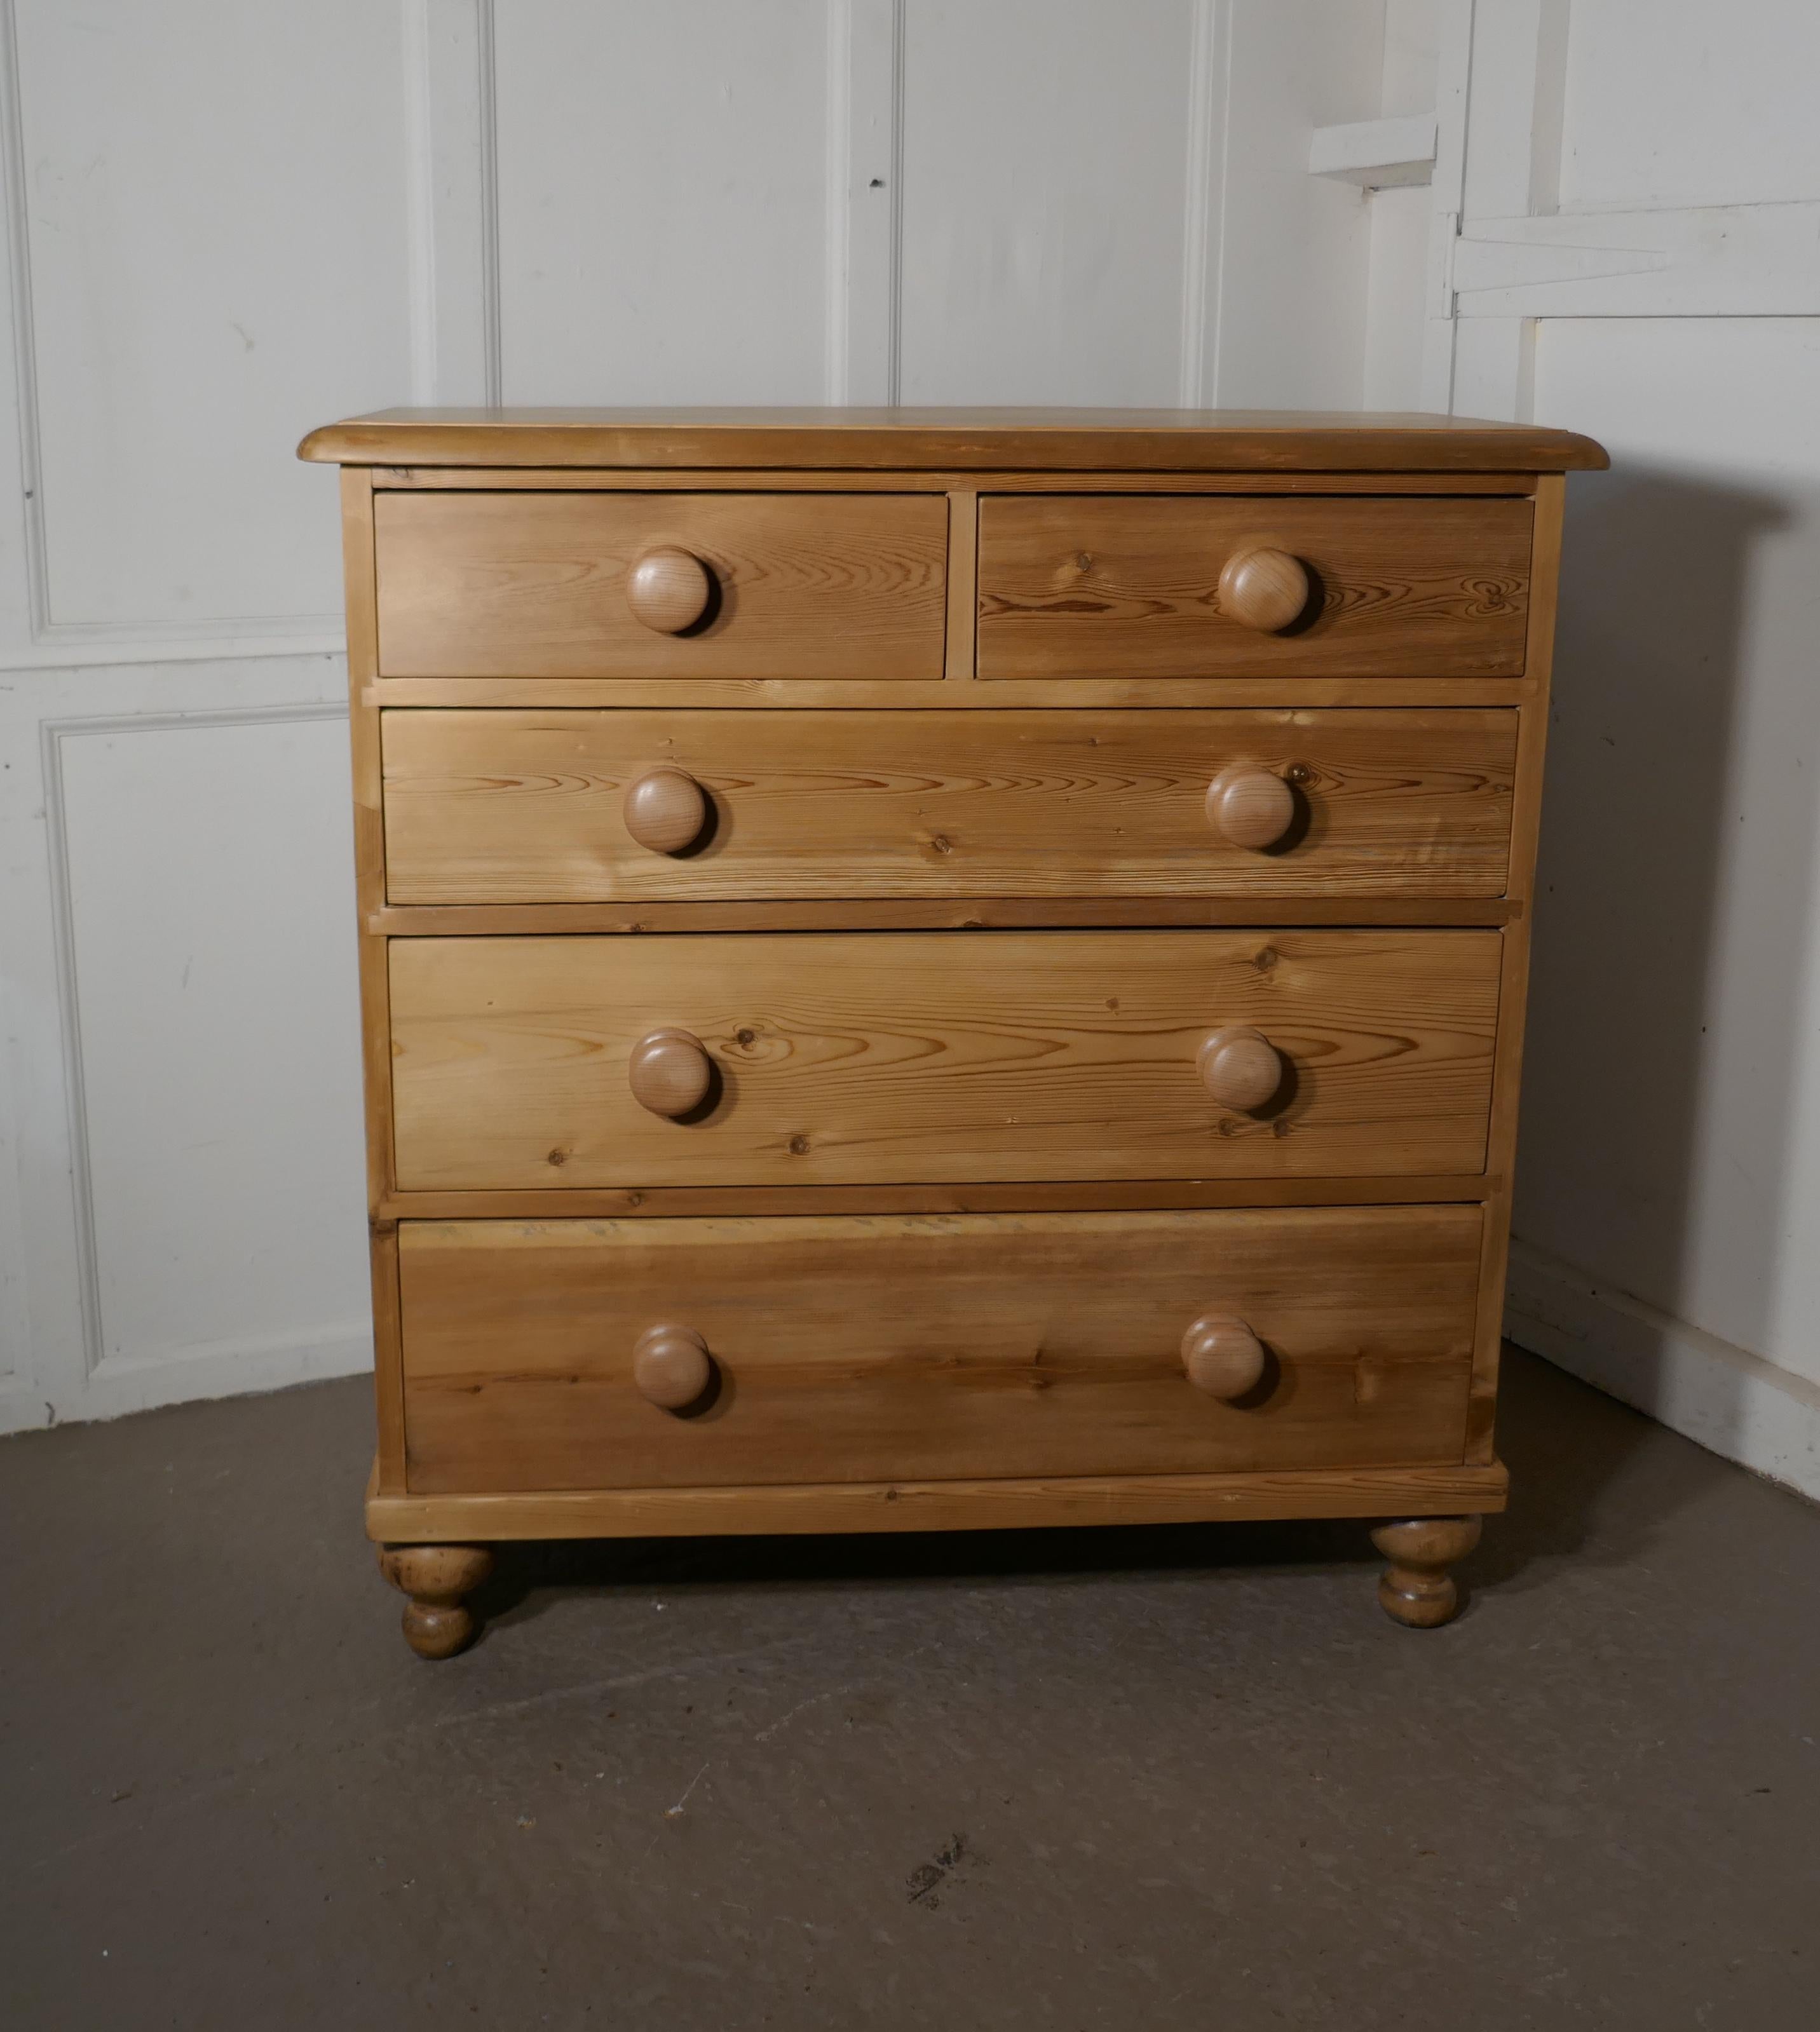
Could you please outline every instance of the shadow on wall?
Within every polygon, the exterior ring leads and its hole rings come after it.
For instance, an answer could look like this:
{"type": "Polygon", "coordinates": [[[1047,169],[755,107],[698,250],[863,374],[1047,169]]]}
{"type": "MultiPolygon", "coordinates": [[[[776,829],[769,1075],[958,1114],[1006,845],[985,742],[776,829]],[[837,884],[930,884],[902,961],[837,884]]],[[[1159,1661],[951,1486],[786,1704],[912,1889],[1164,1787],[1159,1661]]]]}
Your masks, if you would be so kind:
{"type": "Polygon", "coordinates": [[[1537,911],[1512,1282],[1515,1336],[1724,1453],[1743,1454],[1746,1376],[1724,1343],[1699,1332],[1721,1358],[1676,1364],[1667,1320],[1698,1317],[1721,1290],[1727,1332],[1753,1349],[1770,1344],[1795,1119],[1816,819],[1814,769],[1820,694],[1810,671],[1766,670],[1760,652],[1744,685],[1755,550],[1763,536],[1794,519],[1787,498],[1635,465],[1571,482],[1537,911]],[[1766,741],[1790,764],[1769,809],[1745,806],[1741,750],[1747,734],[1759,784],[1766,741]],[[1727,1001],[1723,1060],[1710,1025],[1727,1001]],[[1748,1037],[1750,1063],[1731,1057],[1748,1037]]]}

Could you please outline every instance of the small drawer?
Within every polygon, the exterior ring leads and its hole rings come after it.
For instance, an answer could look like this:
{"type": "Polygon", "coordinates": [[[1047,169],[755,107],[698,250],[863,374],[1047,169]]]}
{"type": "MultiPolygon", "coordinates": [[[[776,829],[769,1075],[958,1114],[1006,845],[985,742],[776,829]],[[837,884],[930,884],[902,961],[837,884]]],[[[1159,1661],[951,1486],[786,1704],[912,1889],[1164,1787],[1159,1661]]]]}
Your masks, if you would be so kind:
{"type": "Polygon", "coordinates": [[[1527,499],[1079,496],[988,496],[980,503],[977,667],[981,679],[1321,676],[1515,675],[1524,667],[1533,511],[1527,499]]]}
{"type": "Polygon", "coordinates": [[[1514,711],[1198,712],[387,712],[383,717],[387,897],[405,904],[776,898],[1148,896],[1497,896],[1505,887],[1516,734],[1514,711]]]}
{"type": "Polygon", "coordinates": [[[1463,1444],[1482,1216],[1476,1205],[1138,1213],[402,1223],[399,1252],[408,1483],[413,1493],[1226,1471],[1458,1462],[1463,1444]]]}
{"type": "Polygon", "coordinates": [[[939,495],[393,491],[375,495],[379,670],[391,677],[940,679],[944,659],[947,501],[939,495]]]}
{"type": "Polygon", "coordinates": [[[1496,931],[1265,930],[708,935],[392,939],[390,949],[396,1175],[403,1190],[1314,1177],[1478,1172],[1485,1158],[1501,945],[1496,931]]]}

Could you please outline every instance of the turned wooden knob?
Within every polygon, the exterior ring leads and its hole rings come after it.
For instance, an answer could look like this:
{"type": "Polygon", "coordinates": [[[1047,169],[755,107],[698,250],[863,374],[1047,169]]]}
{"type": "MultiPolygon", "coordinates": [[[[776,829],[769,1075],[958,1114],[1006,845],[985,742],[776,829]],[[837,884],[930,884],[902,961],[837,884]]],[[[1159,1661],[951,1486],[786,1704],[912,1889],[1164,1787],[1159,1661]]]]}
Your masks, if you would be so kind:
{"type": "Polygon", "coordinates": [[[1243,1397],[1256,1387],[1263,1376],[1266,1359],[1264,1347],[1245,1323],[1234,1314],[1209,1313],[1196,1319],[1183,1334],[1180,1350],[1188,1380],[1197,1388],[1217,1399],[1231,1400],[1243,1397]]]}
{"type": "Polygon", "coordinates": [[[1217,584],[1220,609],[1231,618],[1257,631],[1274,633],[1291,626],[1306,610],[1312,589],[1308,569],[1292,554],[1272,547],[1255,546],[1238,549],[1228,558],[1217,584]]]}
{"type": "Polygon", "coordinates": [[[627,1075],[631,1093],[639,1104],[656,1115],[672,1118],[686,1115],[701,1104],[708,1093],[712,1075],[712,1059],[698,1038],[686,1030],[669,1027],[649,1033],[633,1046],[627,1075]]]}
{"type": "Polygon", "coordinates": [[[707,817],[708,801],[701,786],[685,771],[666,767],[653,769],[637,779],[627,788],[623,801],[623,820],[628,834],[636,843],[655,853],[673,854],[682,852],[700,836],[707,817]]]}
{"type": "Polygon", "coordinates": [[[706,610],[714,585],[708,568],[698,557],[677,546],[661,546],[645,552],[634,562],[627,577],[626,599],[635,619],[657,633],[678,633],[699,621],[706,610]]]}
{"type": "Polygon", "coordinates": [[[633,1378],[637,1390],[651,1403],[667,1410],[678,1411],[697,1402],[707,1390],[713,1373],[712,1360],[702,1335],[686,1326],[663,1323],[645,1330],[634,1346],[633,1378]]]}
{"type": "Polygon", "coordinates": [[[1284,779],[1261,767],[1235,765],[1219,772],[1210,784],[1205,800],[1208,819],[1216,831],[1234,846],[1261,850],[1276,844],[1288,830],[1296,812],[1294,792],[1284,779]]]}
{"type": "Polygon", "coordinates": [[[1232,1025],[1217,1029],[1204,1041],[1198,1057],[1198,1070],[1209,1092],[1223,1106],[1243,1111],[1261,1108],[1275,1096],[1283,1082],[1284,1066],[1280,1055],[1259,1030],[1250,1026],[1232,1025]]]}

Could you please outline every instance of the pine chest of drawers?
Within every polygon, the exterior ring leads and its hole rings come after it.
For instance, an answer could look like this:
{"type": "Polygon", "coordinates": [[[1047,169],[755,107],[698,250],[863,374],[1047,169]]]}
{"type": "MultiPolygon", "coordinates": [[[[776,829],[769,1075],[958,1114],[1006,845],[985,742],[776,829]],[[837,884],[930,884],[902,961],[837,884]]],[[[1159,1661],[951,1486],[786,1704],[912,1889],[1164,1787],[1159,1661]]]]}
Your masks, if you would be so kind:
{"type": "Polygon", "coordinates": [[[1453,1613],[1449,1567],[1505,1499],[1493,1413],[1564,474],[1604,454],[1569,433],[1444,419],[1148,412],[398,412],[316,431],[302,455],[342,465],[379,1433],[367,1519],[420,1653],[458,1649],[495,1542],[512,1538],[1345,1516],[1377,1520],[1386,1609],[1417,1626],[1453,1613]]]}

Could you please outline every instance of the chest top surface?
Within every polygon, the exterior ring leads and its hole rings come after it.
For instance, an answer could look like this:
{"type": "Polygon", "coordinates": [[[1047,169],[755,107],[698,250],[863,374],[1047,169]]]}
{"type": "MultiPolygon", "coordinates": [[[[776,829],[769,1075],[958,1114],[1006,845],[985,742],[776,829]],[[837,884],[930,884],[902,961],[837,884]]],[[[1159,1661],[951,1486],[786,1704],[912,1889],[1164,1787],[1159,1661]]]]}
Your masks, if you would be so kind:
{"type": "Polygon", "coordinates": [[[1603,468],[1609,461],[1594,441],[1566,430],[1422,413],[1067,408],[900,408],[559,409],[392,409],[313,430],[298,448],[306,461],[360,465],[626,469],[763,468],[838,471],[989,469],[1011,471],[1471,473],[1542,473],[1603,468]]]}

